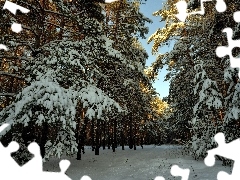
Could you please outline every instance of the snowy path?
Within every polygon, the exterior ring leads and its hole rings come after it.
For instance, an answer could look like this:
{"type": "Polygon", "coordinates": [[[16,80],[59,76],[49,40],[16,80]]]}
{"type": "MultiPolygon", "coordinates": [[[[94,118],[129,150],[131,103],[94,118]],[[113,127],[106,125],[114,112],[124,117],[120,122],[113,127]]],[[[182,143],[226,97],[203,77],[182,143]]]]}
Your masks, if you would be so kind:
{"type": "MultiPolygon", "coordinates": [[[[180,166],[182,168],[190,168],[190,176],[189,180],[217,180],[217,172],[222,171],[230,172],[230,167],[225,167],[221,165],[221,162],[217,161],[216,165],[210,168],[205,165],[203,161],[196,161],[189,156],[182,155],[180,147],[174,146],[166,146],[168,145],[156,146],[151,145],[149,146],[144,146],[144,148],[138,147],[136,151],[130,150],[127,146],[123,152],[120,147],[117,148],[115,153],[108,149],[104,150],[100,149],[100,155],[96,157],[90,148],[86,149],[86,153],[82,156],[82,160],[78,161],[74,158],[65,158],[71,160],[71,164],[66,174],[73,180],[80,180],[83,175],[88,175],[94,180],[151,180],[158,176],[163,176],[167,180],[181,180],[181,177],[173,177],[170,173],[171,166],[175,164],[180,166]]],[[[44,171],[60,171],[58,165],[59,159],[52,159],[44,165],[44,171]]]]}

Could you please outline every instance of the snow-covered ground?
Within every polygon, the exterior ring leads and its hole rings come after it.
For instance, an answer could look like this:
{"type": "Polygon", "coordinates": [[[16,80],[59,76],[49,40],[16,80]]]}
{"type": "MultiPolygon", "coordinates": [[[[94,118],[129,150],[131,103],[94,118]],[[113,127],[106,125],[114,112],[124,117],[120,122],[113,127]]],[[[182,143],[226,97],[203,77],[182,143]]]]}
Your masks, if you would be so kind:
{"type": "MultiPolygon", "coordinates": [[[[106,149],[104,150],[100,149],[100,156],[95,156],[93,151],[89,147],[85,148],[86,153],[82,156],[82,160],[78,161],[75,157],[71,158],[62,157],[63,159],[67,159],[71,161],[71,165],[66,173],[72,180],[80,180],[83,175],[88,175],[94,180],[153,180],[157,176],[163,176],[167,180],[175,179],[180,180],[182,177],[173,177],[170,173],[171,166],[175,164],[180,166],[182,168],[190,168],[190,176],[189,180],[217,180],[217,173],[220,171],[225,171],[230,173],[231,168],[222,166],[220,161],[216,161],[215,166],[211,167],[207,167],[202,160],[196,161],[191,157],[182,153],[181,147],[177,146],[169,145],[163,145],[159,146],[150,145],[143,148],[137,146],[137,150],[132,150],[125,146],[125,150],[121,150],[121,147],[118,147],[114,153],[110,150],[106,149]]],[[[48,162],[44,163],[44,171],[60,171],[58,164],[60,160],[53,158],[48,162]]]]}

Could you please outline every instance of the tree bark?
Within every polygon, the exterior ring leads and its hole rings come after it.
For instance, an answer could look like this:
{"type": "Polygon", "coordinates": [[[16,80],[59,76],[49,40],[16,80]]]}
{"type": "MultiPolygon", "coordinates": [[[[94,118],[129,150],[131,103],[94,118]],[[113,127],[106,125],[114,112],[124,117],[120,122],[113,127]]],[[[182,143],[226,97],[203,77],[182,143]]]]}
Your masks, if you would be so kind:
{"type": "Polygon", "coordinates": [[[108,122],[108,149],[110,149],[111,145],[111,141],[110,128],[110,122],[108,122]]]}
{"type": "Polygon", "coordinates": [[[91,133],[92,147],[92,151],[96,150],[95,149],[94,135],[94,119],[92,119],[91,129],[91,133]]]}
{"type": "Polygon", "coordinates": [[[45,152],[46,154],[45,149],[45,145],[47,142],[48,129],[48,125],[45,121],[43,124],[42,133],[41,142],[39,146],[40,146],[40,150],[42,158],[46,157],[45,156],[45,152]]]}
{"type": "Polygon", "coordinates": [[[95,155],[99,155],[99,135],[100,131],[99,133],[100,126],[99,128],[100,123],[98,118],[97,120],[96,133],[96,142],[95,151],[95,155]]]}
{"type": "Polygon", "coordinates": [[[106,131],[105,133],[106,129],[106,126],[105,128],[106,123],[104,121],[103,124],[103,138],[102,142],[103,150],[105,150],[105,141],[106,131]]]}
{"type": "Polygon", "coordinates": [[[113,130],[113,135],[112,148],[113,152],[115,152],[116,144],[116,120],[114,117],[114,120],[113,127],[114,125],[113,130]]]}
{"type": "Polygon", "coordinates": [[[133,147],[133,134],[132,130],[133,132],[132,127],[132,116],[131,113],[129,119],[130,117],[130,125],[129,123],[130,129],[129,142],[129,148],[132,149],[133,147]]]}

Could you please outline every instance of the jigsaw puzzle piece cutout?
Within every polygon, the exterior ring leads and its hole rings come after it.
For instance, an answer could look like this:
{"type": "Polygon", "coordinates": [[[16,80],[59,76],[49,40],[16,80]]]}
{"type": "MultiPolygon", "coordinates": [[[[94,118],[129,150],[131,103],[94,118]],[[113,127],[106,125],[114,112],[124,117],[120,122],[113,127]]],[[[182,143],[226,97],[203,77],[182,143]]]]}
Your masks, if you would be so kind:
{"type": "Polygon", "coordinates": [[[61,180],[71,180],[71,178],[70,178],[65,174],[64,174],[57,172],[43,172],[40,177],[42,177],[38,180],[43,180],[41,179],[48,180],[54,180],[52,179],[56,180],[54,179],[61,180]]]}
{"type": "Polygon", "coordinates": [[[40,149],[39,145],[35,142],[32,142],[28,147],[28,151],[34,155],[34,156],[30,161],[23,165],[21,169],[23,170],[21,171],[27,172],[38,173],[43,171],[42,157],[41,156],[40,149]]]}
{"type": "Polygon", "coordinates": [[[205,10],[203,2],[211,1],[213,0],[201,0],[201,10],[196,12],[188,13],[192,15],[197,14],[204,15],[205,14],[205,10]]]}
{"type": "Polygon", "coordinates": [[[188,169],[183,169],[181,168],[177,165],[173,165],[171,169],[171,174],[174,176],[181,176],[182,178],[182,180],[188,180],[190,172],[190,170],[188,169]]]}
{"type": "Polygon", "coordinates": [[[17,10],[19,10],[23,13],[28,13],[30,10],[26,8],[23,7],[11,2],[6,0],[5,5],[4,3],[3,9],[8,9],[9,11],[15,15],[16,15],[17,10]]]}
{"type": "Polygon", "coordinates": [[[105,0],[105,3],[110,3],[118,1],[119,0],[105,0]]]}
{"type": "MultiPolygon", "coordinates": [[[[0,170],[5,173],[9,173],[7,172],[10,171],[10,167],[17,170],[20,167],[15,160],[11,157],[11,153],[18,151],[19,147],[19,144],[17,142],[13,141],[6,147],[4,147],[0,141],[0,158],[3,163],[1,164],[0,162],[0,170]]],[[[0,126],[0,133],[6,129],[9,125],[10,124],[5,123],[0,126]]]]}
{"type": "MultiPolygon", "coordinates": [[[[17,10],[19,10],[23,13],[27,13],[31,10],[28,10],[28,9],[18,5],[9,1],[6,1],[3,7],[3,9],[7,9],[12,13],[15,15],[16,15],[17,10]]],[[[21,24],[15,23],[14,22],[11,26],[12,31],[18,33],[22,31],[22,27],[21,24]]]]}
{"type": "Polygon", "coordinates": [[[19,148],[19,144],[17,142],[13,141],[5,148],[0,142],[0,156],[1,162],[5,162],[4,163],[0,163],[0,171],[1,177],[8,177],[10,179],[17,179],[17,177],[20,172],[20,167],[16,161],[12,158],[11,153],[16,152],[19,148]],[[12,173],[13,172],[15,173],[12,173]]]}
{"type": "MultiPolygon", "coordinates": [[[[196,12],[188,13],[187,12],[187,2],[185,1],[180,1],[176,3],[176,6],[179,13],[176,15],[175,15],[180,21],[185,22],[186,19],[188,15],[192,15],[197,14],[204,15],[205,13],[204,5],[203,2],[213,1],[211,0],[201,0],[201,10],[196,12]]],[[[217,12],[222,12],[226,11],[227,7],[225,1],[223,0],[217,0],[215,8],[216,7],[217,12]]]]}
{"type": "MultiPolygon", "coordinates": [[[[92,180],[89,176],[85,175],[79,180],[92,180]]],[[[157,180],[166,180],[164,179],[158,179],[157,180]]],[[[155,178],[155,180],[157,179],[155,178]]]]}
{"type": "Polygon", "coordinates": [[[239,170],[240,166],[235,163],[239,162],[239,160],[235,160],[234,166],[233,167],[232,174],[229,174],[223,171],[220,171],[217,176],[217,179],[220,180],[239,180],[240,174],[239,170]]]}
{"type": "Polygon", "coordinates": [[[240,11],[238,11],[234,13],[233,16],[235,22],[239,23],[240,21],[240,11]]]}
{"type": "Polygon", "coordinates": [[[204,160],[205,164],[208,166],[213,166],[215,162],[215,160],[214,156],[217,155],[222,156],[229,159],[234,160],[235,160],[238,155],[238,152],[240,148],[240,140],[238,139],[235,140],[228,143],[225,143],[225,137],[223,133],[217,133],[214,137],[215,141],[218,143],[218,147],[208,151],[208,155],[207,156],[204,160]]]}
{"type": "Polygon", "coordinates": [[[223,12],[226,11],[227,7],[225,1],[223,0],[217,0],[216,6],[215,6],[217,11],[219,12],[223,12]]]}
{"type": "MultiPolygon", "coordinates": [[[[216,48],[216,55],[221,58],[222,57],[226,56],[227,55],[229,56],[232,69],[233,68],[240,68],[240,58],[233,57],[232,53],[232,49],[236,47],[240,48],[240,40],[233,40],[232,38],[233,34],[233,30],[230,28],[226,28],[221,31],[227,33],[227,38],[229,46],[225,47],[227,46],[220,46],[216,48]]],[[[240,70],[239,72],[239,78],[240,76],[240,70]]]]}
{"type": "Polygon", "coordinates": [[[56,179],[61,180],[71,180],[71,178],[70,178],[65,174],[70,165],[70,161],[66,160],[61,160],[59,164],[60,170],[60,172],[43,172],[41,176],[41,179],[48,180],[56,179]]]}
{"type": "Polygon", "coordinates": [[[178,9],[178,14],[174,15],[181,21],[184,22],[186,19],[188,15],[187,10],[187,5],[186,1],[180,1],[176,3],[177,11],[178,9]]]}
{"type": "MultiPolygon", "coordinates": [[[[156,176],[154,180],[165,180],[165,178],[161,176],[157,176],[157,178],[156,176]]],[[[81,180],[82,180],[82,179],[81,178],[81,180]]]]}
{"type": "MultiPolygon", "coordinates": [[[[25,170],[21,172],[25,173],[25,180],[44,180],[51,180],[55,179],[60,180],[72,180],[66,174],[65,175],[66,171],[70,165],[70,162],[67,160],[61,160],[59,164],[60,170],[60,172],[54,172],[38,171],[33,171],[35,172],[30,171],[26,172],[26,170],[25,170]],[[29,173],[30,172],[32,173],[29,173]]],[[[22,175],[24,175],[23,173],[22,175]]],[[[34,149],[35,151],[35,148],[34,149]]]]}
{"type": "Polygon", "coordinates": [[[66,172],[70,165],[70,161],[66,160],[61,160],[59,164],[59,165],[61,172],[62,173],[66,173],[66,172]]]}
{"type": "MultiPolygon", "coordinates": [[[[5,123],[1,125],[0,128],[0,133],[5,129],[10,126],[8,125],[10,124],[5,123]]],[[[0,46],[1,48],[1,44],[0,46]]]]}
{"type": "Polygon", "coordinates": [[[214,138],[217,143],[218,143],[218,147],[208,151],[208,154],[204,161],[207,166],[213,166],[215,163],[215,155],[218,155],[224,157],[228,159],[234,160],[233,171],[232,169],[232,173],[230,176],[228,173],[221,171],[218,174],[218,180],[226,180],[224,179],[231,180],[235,180],[239,179],[240,175],[240,170],[239,172],[240,166],[240,157],[238,156],[240,147],[240,139],[237,139],[228,143],[225,143],[225,137],[223,133],[217,133],[214,138]]]}
{"type": "Polygon", "coordinates": [[[12,31],[16,33],[18,33],[22,31],[22,27],[21,24],[15,23],[14,22],[11,26],[12,31]]]}
{"type": "Polygon", "coordinates": [[[217,179],[220,180],[233,180],[231,177],[231,175],[223,171],[220,171],[217,176],[217,179]]]}
{"type": "Polygon", "coordinates": [[[216,55],[221,58],[225,56],[226,56],[226,52],[228,51],[228,47],[222,46],[218,46],[216,50],[216,55]]]}

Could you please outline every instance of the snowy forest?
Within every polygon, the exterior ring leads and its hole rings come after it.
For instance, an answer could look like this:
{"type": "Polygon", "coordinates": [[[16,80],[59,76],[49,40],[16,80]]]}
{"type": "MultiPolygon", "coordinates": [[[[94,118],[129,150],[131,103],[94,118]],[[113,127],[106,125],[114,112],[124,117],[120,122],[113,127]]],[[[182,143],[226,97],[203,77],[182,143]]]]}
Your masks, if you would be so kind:
{"type": "MultiPolygon", "coordinates": [[[[91,147],[92,156],[97,155],[101,156],[101,151],[110,149],[114,152],[118,149],[125,150],[129,148],[138,153],[146,145],[178,144],[182,146],[184,151],[196,160],[204,158],[208,150],[213,148],[217,145],[213,137],[218,132],[224,132],[227,143],[240,137],[240,104],[240,84],[237,70],[230,67],[230,61],[228,56],[221,58],[217,57],[215,51],[218,45],[228,45],[226,34],[221,31],[226,27],[231,27],[233,31],[233,39],[240,39],[239,26],[233,19],[233,13],[240,8],[239,0],[225,0],[228,7],[226,13],[218,13],[215,8],[215,2],[204,3],[205,15],[190,15],[184,23],[179,21],[175,16],[178,12],[175,5],[179,0],[168,0],[164,2],[163,8],[152,14],[165,22],[165,27],[157,29],[150,37],[146,37],[148,30],[146,23],[152,23],[151,17],[146,17],[140,10],[140,3],[132,1],[122,0],[110,3],[106,3],[102,0],[12,0],[17,4],[30,10],[29,14],[24,14],[18,11],[16,16],[7,10],[1,10],[0,32],[2,41],[10,50],[0,50],[0,123],[10,123],[10,127],[0,134],[1,143],[6,146],[12,141],[18,142],[21,148],[18,152],[13,154],[19,164],[23,164],[32,157],[26,147],[32,142],[37,142],[40,147],[42,157],[47,161],[51,156],[60,158],[63,154],[72,155],[78,160],[83,159],[86,147],[91,147]],[[159,72],[163,67],[167,67],[167,74],[164,79],[170,82],[169,96],[162,100],[153,85],[159,72]],[[145,39],[149,43],[153,42],[152,53],[158,57],[148,68],[146,64],[148,54],[139,39],[145,39]],[[17,22],[22,24],[23,31],[19,33],[11,32],[11,22],[17,22]],[[161,54],[160,48],[169,44],[174,43],[173,48],[166,53],[161,54]]],[[[200,10],[200,2],[196,0],[188,0],[188,8],[192,11],[200,10]]],[[[232,161],[219,157],[223,164],[231,165],[232,161]]],[[[240,50],[236,47],[232,52],[235,57],[239,56],[240,50]]],[[[0,1],[1,6],[4,7],[4,1],[0,1]]]]}

